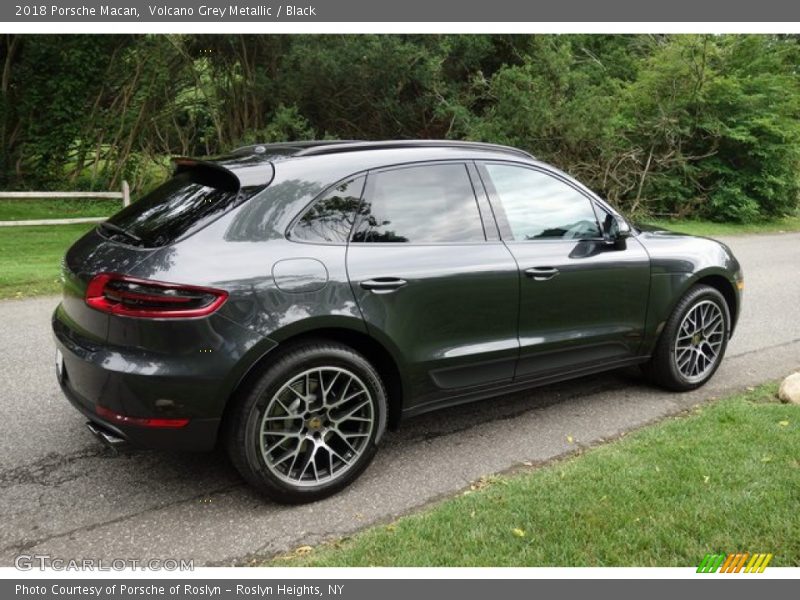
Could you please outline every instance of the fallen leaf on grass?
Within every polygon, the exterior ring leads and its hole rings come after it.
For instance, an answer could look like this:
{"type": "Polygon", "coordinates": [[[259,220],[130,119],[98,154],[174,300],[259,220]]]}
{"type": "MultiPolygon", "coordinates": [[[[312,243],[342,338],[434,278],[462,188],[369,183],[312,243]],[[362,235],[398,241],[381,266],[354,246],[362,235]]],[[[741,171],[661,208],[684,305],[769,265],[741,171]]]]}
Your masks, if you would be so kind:
{"type": "Polygon", "coordinates": [[[313,547],[309,546],[302,546],[297,548],[293,551],[284,555],[276,557],[277,560],[288,561],[307,555],[313,552],[313,547]]]}
{"type": "Polygon", "coordinates": [[[778,424],[779,426],[784,427],[788,426],[789,425],[789,421],[787,420],[783,420],[785,421],[779,421],[778,424]]]}
{"type": "Polygon", "coordinates": [[[482,477],[478,480],[470,484],[470,491],[478,491],[484,489],[492,483],[487,479],[482,477]]]}
{"type": "Polygon", "coordinates": [[[470,491],[479,491],[489,487],[489,486],[497,484],[507,485],[507,481],[506,481],[499,477],[495,476],[483,476],[470,484],[470,491]]]}
{"type": "Polygon", "coordinates": [[[520,537],[521,538],[526,536],[526,532],[522,529],[518,528],[513,528],[512,532],[516,537],[520,537]]]}

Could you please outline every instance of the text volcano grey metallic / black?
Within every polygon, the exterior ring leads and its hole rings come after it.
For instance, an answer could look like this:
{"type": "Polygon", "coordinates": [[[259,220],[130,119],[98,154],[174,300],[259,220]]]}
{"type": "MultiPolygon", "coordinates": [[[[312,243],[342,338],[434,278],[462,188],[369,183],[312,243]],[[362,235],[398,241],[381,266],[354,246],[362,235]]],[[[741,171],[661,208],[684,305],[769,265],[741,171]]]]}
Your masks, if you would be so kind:
{"type": "Polygon", "coordinates": [[[743,281],[739,264],[725,245],[709,239],[636,228],[579,182],[519,150],[489,144],[443,141],[391,142],[300,142],[246,147],[214,160],[175,159],[175,177],[79,239],[66,254],[63,268],[64,296],[52,319],[57,347],[57,377],[65,394],[105,442],[184,450],[209,450],[221,441],[245,478],[268,496],[282,502],[305,502],[328,496],[354,480],[369,464],[386,429],[413,414],[636,363],[658,384],[680,392],[702,386],[717,370],[739,314],[743,281]]]}

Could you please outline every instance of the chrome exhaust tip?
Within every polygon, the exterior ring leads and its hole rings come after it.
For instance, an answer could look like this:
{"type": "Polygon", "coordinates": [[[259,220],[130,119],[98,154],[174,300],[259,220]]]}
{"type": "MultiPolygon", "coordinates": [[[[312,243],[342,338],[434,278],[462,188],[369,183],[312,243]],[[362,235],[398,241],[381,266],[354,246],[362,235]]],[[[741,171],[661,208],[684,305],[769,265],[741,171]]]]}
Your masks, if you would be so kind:
{"type": "Polygon", "coordinates": [[[123,438],[103,428],[97,424],[91,421],[87,421],[86,426],[92,434],[96,437],[105,445],[115,451],[119,451],[120,448],[127,445],[127,441],[123,438]]]}

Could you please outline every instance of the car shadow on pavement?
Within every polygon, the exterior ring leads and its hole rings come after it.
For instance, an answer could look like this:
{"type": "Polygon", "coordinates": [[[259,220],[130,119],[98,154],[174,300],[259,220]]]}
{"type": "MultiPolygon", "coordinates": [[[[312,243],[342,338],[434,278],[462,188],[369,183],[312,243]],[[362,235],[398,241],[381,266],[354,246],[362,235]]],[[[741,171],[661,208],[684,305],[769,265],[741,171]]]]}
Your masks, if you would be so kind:
{"type": "MultiPolygon", "coordinates": [[[[638,368],[629,368],[590,376],[439,410],[405,420],[397,431],[388,431],[383,441],[383,452],[397,450],[441,437],[460,433],[493,421],[510,420],[527,413],[542,410],[567,400],[624,388],[630,393],[636,387],[653,389],[643,378],[638,368]]],[[[181,453],[127,448],[118,454],[111,449],[101,450],[100,459],[117,463],[118,468],[130,472],[126,479],[146,489],[156,484],[161,494],[183,496],[192,488],[200,498],[242,487],[241,494],[255,497],[269,505],[271,501],[258,495],[246,485],[228,459],[224,450],[219,443],[211,453],[181,453]]]]}

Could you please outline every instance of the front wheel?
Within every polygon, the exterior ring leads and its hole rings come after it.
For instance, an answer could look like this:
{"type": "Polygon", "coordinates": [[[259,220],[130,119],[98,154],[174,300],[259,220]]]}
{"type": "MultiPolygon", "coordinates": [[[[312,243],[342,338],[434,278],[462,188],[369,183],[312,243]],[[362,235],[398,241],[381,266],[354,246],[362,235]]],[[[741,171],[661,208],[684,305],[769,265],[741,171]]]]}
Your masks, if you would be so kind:
{"type": "Polygon", "coordinates": [[[229,454],[234,464],[247,481],[273,500],[284,503],[299,503],[315,501],[337,492],[357,478],[371,462],[386,424],[386,392],[378,374],[367,360],[349,347],[331,342],[320,342],[299,346],[284,354],[268,369],[232,415],[227,442],[229,454]]]}
{"type": "Polygon", "coordinates": [[[726,301],[719,291],[707,285],[696,285],[689,290],[679,302],[664,327],[650,362],[643,367],[644,372],[658,385],[674,391],[688,391],[702,386],[713,376],[720,364],[726,350],[730,328],[730,315],[726,301]]]}

